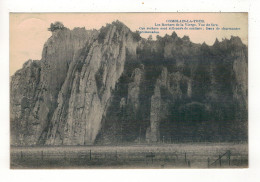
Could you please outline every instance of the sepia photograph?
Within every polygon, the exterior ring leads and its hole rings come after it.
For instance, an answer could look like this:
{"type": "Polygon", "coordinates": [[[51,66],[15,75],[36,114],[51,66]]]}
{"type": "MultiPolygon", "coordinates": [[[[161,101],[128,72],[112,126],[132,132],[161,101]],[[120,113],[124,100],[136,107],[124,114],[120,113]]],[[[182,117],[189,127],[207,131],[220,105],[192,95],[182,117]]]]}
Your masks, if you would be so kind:
{"type": "Polygon", "coordinates": [[[205,169],[248,168],[248,134],[248,13],[218,13],[213,13],[9,13],[10,32],[10,165],[10,169],[205,169]]]}

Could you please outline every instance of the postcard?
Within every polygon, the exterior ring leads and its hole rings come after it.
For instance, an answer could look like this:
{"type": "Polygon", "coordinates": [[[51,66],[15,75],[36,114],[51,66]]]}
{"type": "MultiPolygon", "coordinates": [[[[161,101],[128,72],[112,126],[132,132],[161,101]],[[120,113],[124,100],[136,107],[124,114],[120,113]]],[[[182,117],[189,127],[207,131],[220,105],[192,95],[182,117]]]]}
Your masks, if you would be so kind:
{"type": "Polygon", "coordinates": [[[115,169],[182,168],[248,168],[248,13],[242,13],[10,13],[10,168],[15,169],[80,169],[104,169],[111,168],[115,169]]]}

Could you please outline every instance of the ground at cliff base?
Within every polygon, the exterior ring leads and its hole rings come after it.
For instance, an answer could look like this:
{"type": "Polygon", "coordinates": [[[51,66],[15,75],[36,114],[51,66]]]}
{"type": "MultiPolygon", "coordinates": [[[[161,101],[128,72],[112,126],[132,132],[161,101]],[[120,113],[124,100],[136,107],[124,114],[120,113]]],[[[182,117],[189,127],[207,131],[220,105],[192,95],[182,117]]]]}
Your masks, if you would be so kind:
{"type": "Polygon", "coordinates": [[[91,168],[95,169],[100,168],[244,168],[248,167],[248,143],[184,143],[182,144],[169,144],[147,145],[111,146],[70,146],[42,147],[11,147],[11,161],[10,166],[12,169],[57,168],[91,168]]]}

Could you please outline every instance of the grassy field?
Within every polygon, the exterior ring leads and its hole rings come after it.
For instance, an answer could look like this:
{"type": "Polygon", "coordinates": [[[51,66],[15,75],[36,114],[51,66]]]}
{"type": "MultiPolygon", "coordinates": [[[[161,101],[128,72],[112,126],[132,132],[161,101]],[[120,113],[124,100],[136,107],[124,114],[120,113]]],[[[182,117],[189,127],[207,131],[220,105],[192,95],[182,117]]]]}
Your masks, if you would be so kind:
{"type": "Polygon", "coordinates": [[[12,169],[37,168],[108,168],[243,168],[248,167],[248,143],[185,143],[183,144],[169,144],[147,145],[110,146],[68,146],[34,147],[11,147],[11,159],[10,166],[12,169]],[[220,156],[222,160],[218,160],[220,156]]]}

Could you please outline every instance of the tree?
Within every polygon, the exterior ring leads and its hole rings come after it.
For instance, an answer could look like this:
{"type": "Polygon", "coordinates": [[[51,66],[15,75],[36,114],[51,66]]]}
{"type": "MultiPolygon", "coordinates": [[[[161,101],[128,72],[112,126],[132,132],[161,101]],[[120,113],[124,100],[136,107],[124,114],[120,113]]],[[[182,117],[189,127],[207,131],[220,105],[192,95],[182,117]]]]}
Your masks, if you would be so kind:
{"type": "Polygon", "coordinates": [[[157,35],[156,38],[156,40],[160,41],[162,38],[161,36],[157,35]]]}
{"type": "Polygon", "coordinates": [[[56,23],[55,21],[54,25],[52,22],[49,28],[48,27],[48,31],[54,32],[56,30],[61,29],[61,30],[65,28],[63,24],[63,23],[57,21],[56,23]]]}
{"type": "Polygon", "coordinates": [[[141,40],[140,32],[138,31],[134,32],[132,34],[134,40],[139,41],[141,40]]]}
{"type": "Polygon", "coordinates": [[[149,35],[148,40],[148,41],[152,41],[153,37],[152,39],[152,35],[149,35]]]}

